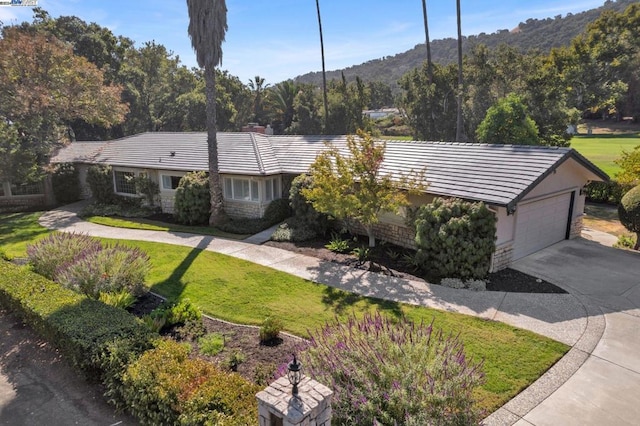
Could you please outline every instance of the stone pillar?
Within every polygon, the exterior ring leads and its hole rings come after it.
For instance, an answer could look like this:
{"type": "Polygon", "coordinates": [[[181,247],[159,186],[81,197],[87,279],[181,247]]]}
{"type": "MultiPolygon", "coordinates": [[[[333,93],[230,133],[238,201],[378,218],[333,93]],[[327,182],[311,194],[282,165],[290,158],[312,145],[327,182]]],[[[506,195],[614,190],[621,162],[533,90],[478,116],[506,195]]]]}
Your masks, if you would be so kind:
{"type": "Polygon", "coordinates": [[[292,392],[292,386],[285,375],[278,379],[265,389],[257,393],[258,407],[258,418],[260,426],[331,426],[331,400],[333,393],[329,388],[308,377],[304,376],[298,386],[298,394],[294,396],[292,392]]]}

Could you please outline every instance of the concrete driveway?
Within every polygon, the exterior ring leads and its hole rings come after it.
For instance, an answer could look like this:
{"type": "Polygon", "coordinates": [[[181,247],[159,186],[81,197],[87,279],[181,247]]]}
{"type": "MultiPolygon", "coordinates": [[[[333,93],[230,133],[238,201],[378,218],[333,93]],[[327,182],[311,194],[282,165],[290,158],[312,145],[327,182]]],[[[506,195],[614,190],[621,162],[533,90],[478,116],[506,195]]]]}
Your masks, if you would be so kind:
{"type": "MultiPolygon", "coordinates": [[[[587,306],[604,316],[604,330],[597,344],[584,348],[576,347],[572,348],[575,357],[584,356],[584,363],[570,379],[546,399],[526,414],[515,425],[637,425],[640,421],[640,407],[638,396],[640,392],[640,253],[610,248],[582,238],[559,243],[516,262],[513,268],[547,280],[564,288],[577,297],[587,306]]],[[[597,321],[597,316],[589,316],[589,321],[597,321]]]]}

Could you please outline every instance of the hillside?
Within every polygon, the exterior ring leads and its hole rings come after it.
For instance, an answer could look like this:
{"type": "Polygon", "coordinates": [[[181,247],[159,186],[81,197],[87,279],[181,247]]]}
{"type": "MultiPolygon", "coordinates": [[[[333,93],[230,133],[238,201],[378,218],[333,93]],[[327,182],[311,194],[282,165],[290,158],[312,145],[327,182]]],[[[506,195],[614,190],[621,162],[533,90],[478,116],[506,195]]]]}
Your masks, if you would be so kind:
{"type": "MultiPolygon", "coordinates": [[[[504,43],[518,48],[524,52],[536,49],[542,52],[549,52],[551,48],[568,45],[573,38],[584,31],[589,23],[597,19],[604,10],[614,10],[620,12],[635,1],[629,0],[618,0],[614,2],[609,0],[603,6],[576,14],[559,15],[552,18],[542,19],[530,19],[521,23],[513,30],[502,29],[490,34],[483,33],[463,38],[463,52],[467,52],[473,45],[481,43],[486,45],[490,48],[494,48],[504,43]]],[[[397,81],[408,71],[421,65],[426,59],[426,44],[422,43],[405,52],[379,59],[375,59],[367,62],[340,70],[327,71],[327,80],[339,79],[343,71],[348,81],[353,81],[357,75],[364,81],[382,81],[397,91],[397,81]]],[[[434,40],[431,42],[432,56],[434,62],[445,64],[456,62],[457,58],[457,44],[454,38],[434,40]]],[[[313,72],[294,78],[297,82],[321,85],[322,77],[320,72],[313,72]]]]}

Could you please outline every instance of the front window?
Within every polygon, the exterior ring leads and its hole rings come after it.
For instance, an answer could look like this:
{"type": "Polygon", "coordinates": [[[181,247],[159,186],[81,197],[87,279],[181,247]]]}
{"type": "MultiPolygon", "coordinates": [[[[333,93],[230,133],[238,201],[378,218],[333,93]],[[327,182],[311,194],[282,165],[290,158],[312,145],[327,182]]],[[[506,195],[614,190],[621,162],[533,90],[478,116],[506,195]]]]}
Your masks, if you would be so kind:
{"type": "Polygon", "coordinates": [[[225,198],[229,199],[247,201],[259,201],[259,197],[258,182],[247,179],[231,178],[224,178],[224,194],[225,198]]]}
{"type": "Polygon", "coordinates": [[[271,201],[280,198],[280,192],[279,181],[278,177],[273,179],[265,180],[265,201],[271,201]]]}
{"type": "Polygon", "coordinates": [[[133,194],[137,194],[134,181],[135,173],[127,171],[114,171],[116,193],[133,194]]]}
{"type": "Polygon", "coordinates": [[[181,176],[166,175],[162,175],[162,183],[163,189],[168,190],[175,190],[179,185],[180,179],[181,181],[181,176]]]}
{"type": "MultiPolygon", "coordinates": [[[[44,194],[43,186],[41,182],[35,182],[37,183],[17,184],[11,184],[11,194],[14,196],[39,195],[44,194]]],[[[2,195],[4,195],[4,191],[3,189],[2,195]]]]}

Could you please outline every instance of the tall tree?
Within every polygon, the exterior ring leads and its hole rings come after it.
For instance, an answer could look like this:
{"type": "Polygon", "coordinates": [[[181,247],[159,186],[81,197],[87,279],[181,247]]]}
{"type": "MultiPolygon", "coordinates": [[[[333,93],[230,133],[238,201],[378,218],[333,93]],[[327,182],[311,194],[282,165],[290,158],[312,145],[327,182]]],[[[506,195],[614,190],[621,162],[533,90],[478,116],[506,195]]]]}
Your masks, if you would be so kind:
{"type": "Polygon", "coordinates": [[[424,25],[425,33],[426,46],[427,58],[427,69],[430,85],[433,80],[432,63],[430,41],[428,25],[427,10],[426,0],[422,0],[423,16],[424,25]]]}
{"type": "Polygon", "coordinates": [[[265,91],[271,85],[266,84],[266,80],[259,76],[255,76],[254,79],[250,79],[248,83],[250,88],[253,93],[253,114],[252,121],[259,124],[264,124],[266,120],[264,108],[266,92],[265,91]]]}
{"type": "Polygon", "coordinates": [[[222,188],[219,173],[219,166],[216,119],[216,78],[215,67],[222,62],[222,46],[227,29],[227,9],[225,0],[187,0],[187,4],[190,21],[188,31],[200,67],[204,67],[205,75],[207,106],[207,140],[209,163],[209,176],[211,200],[211,214],[209,222],[212,226],[225,220],[222,188]]]}
{"type": "Polygon", "coordinates": [[[463,137],[463,118],[462,114],[463,94],[463,60],[462,43],[461,20],[461,13],[460,0],[456,0],[457,14],[457,37],[458,59],[458,77],[457,100],[457,113],[456,136],[456,141],[461,141],[463,137]]]}
{"type": "Polygon", "coordinates": [[[0,45],[0,120],[6,125],[2,133],[12,135],[5,142],[14,141],[17,145],[5,152],[8,156],[3,159],[3,171],[11,169],[15,180],[34,180],[54,149],[63,146],[70,138],[70,123],[78,119],[88,123],[108,127],[122,122],[128,107],[120,101],[122,89],[118,86],[105,85],[103,72],[84,58],[73,54],[72,48],[53,36],[40,33],[29,34],[17,27],[4,28],[0,45]]]}
{"type": "Polygon", "coordinates": [[[316,0],[316,5],[318,21],[319,29],[321,51],[322,67],[323,89],[324,119],[325,117],[324,124],[325,129],[327,128],[328,116],[329,115],[328,106],[327,85],[326,78],[325,59],[323,37],[322,24],[320,11],[319,0],[316,0]]]}

